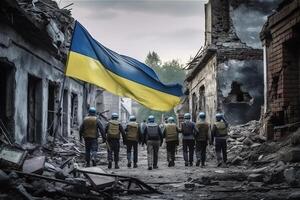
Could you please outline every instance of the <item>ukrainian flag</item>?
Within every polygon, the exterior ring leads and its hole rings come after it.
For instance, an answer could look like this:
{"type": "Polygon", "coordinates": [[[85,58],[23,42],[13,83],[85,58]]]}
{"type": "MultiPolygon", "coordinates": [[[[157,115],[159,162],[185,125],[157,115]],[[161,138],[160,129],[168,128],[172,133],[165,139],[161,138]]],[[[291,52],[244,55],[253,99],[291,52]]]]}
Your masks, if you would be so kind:
{"type": "Polygon", "coordinates": [[[98,86],[116,95],[124,97],[128,97],[151,109],[159,111],[168,111],[178,104],[182,95],[182,86],[178,84],[167,85],[161,82],[155,72],[148,66],[134,59],[117,53],[105,47],[94,39],[92,37],[84,27],[78,22],[76,22],[74,30],[70,49],[67,62],[66,75],[98,86]]]}

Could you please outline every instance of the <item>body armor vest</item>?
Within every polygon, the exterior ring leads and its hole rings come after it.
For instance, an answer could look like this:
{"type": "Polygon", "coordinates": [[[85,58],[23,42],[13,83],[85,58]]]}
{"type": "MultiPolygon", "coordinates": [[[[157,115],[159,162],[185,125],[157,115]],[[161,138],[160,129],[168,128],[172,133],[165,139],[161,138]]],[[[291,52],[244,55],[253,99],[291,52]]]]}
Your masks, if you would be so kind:
{"type": "Polygon", "coordinates": [[[148,126],[147,127],[148,139],[151,140],[158,140],[160,139],[159,135],[159,131],[158,130],[159,126],[155,123],[150,123],[146,125],[148,126]]]}
{"type": "Polygon", "coordinates": [[[138,141],[138,123],[134,122],[129,122],[127,126],[127,140],[134,141],[138,141]]]}
{"type": "Polygon", "coordinates": [[[228,134],[227,128],[224,122],[215,122],[215,126],[217,130],[217,136],[222,137],[227,136],[228,134]]]}
{"type": "Polygon", "coordinates": [[[84,128],[83,137],[86,138],[97,138],[97,117],[93,116],[88,116],[84,118],[83,124],[84,128]]]}
{"type": "Polygon", "coordinates": [[[208,139],[209,124],[205,122],[197,122],[196,125],[197,131],[198,129],[198,135],[197,133],[196,140],[199,141],[207,141],[208,139]]]}
{"type": "Polygon", "coordinates": [[[116,120],[110,120],[108,126],[108,128],[107,137],[111,139],[120,139],[120,133],[119,129],[120,123],[116,120]]]}
{"type": "Polygon", "coordinates": [[[185,122],[183,122],[182,125],[182,133],[184,136],[188,136],[193,135],[193,123],[189,121],[185,122]]]}
{"type": "Polygon", "coordinates": [[[166,142],[172,141],[176,141],[178,140],[178,136],[176,124],[166,124],[165,129],[165,134],[166,132],[165,139],[166,137],[166,142]]]}

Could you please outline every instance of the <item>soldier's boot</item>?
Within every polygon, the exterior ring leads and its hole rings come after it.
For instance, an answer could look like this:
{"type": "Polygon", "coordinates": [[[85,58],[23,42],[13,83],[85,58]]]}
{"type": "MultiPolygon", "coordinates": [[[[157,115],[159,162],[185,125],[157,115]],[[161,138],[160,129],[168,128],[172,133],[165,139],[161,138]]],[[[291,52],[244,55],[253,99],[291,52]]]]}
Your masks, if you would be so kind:
{"type": "Polygon", "coordinates": [[[200,160],[197,160],[196,165],[197,167],[200,166],[200,160]]]}
{"type": "Polygon", "coordinates": [[[148,167],[148,170],[152,170],[152,167],[148,167]]]}
{"type": "Polygon", "coordinates": [[[185,162],[185,166],[188,166],[188,162],[185,162]]]}
{"type": "Polygon", "coordinates": [[[86,162],[86,167],[90,167],[90,162],[86,162]]]}
{"type": "Polygon", "coordinates": [[[172,165],[171,161],[169,161],[168,166],[169,167],[173,166],[172,165]]]}
{"type": "Polygon", "coordinates": [[[118,162],[115,162],[115,169],[119,169],[119,167],[118,162]]]}
{"type": "Polygon", "coordinates": [[[134,163],[133,168],[137,168],[138,167],[137,163],[134,163]]]}
{"type": "Polygon", "coordinates": [[[193,166],[193,162],[191,162],[190,161],[189,166],[193,166]]]}
{"type": "Polygon", "coordinates": [[[112,167],[112,162],[110,160],[108,164],[108,169],[111,169],[112,167]]]}
{"type": "Polygon", "coordinates": [[[129,168],[131,168],[131,162],[129,160],[127,166],[129,168]]]}
{"type": "Polygon", "coordinates": [[[158,169],[158,167],[159,166],[155,165],[154,164],[153,169],[158,169]]]}
{"type": "Polygon", "coordinates": [[[175,165],[175,161],[173,159],[172,163],[172,167],[176,166],[175,165]]]}
{"type": "Polygon", "coordinates": [[[96,161],[94,160],[92,160],[92,165],[95,166],[96,166],[96,161]]]}

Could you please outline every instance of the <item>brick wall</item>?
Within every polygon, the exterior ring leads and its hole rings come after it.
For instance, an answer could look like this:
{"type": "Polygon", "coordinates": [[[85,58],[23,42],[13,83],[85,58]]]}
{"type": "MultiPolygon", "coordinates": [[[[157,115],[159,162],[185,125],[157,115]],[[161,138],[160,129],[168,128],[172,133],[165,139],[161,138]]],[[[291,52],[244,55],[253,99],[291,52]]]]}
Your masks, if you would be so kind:
{"type": "Polygon", "coordinates": [[[300,115],[299,111],[300,105],[300,64],[299,60],[300,54],[299,55],[300,49],[299,45],[300,39],[299,35],[300,19],[300,0],[294,0],[294,1],[284,6],[275,14],[269,17],[267,27],[263,31],[263,35],[267,49],[267,68],[268,78],[267,82],[268,102],[268,109],[272,114],[275,125],[279,125],[296,122],[300,121],[300,115]]]}

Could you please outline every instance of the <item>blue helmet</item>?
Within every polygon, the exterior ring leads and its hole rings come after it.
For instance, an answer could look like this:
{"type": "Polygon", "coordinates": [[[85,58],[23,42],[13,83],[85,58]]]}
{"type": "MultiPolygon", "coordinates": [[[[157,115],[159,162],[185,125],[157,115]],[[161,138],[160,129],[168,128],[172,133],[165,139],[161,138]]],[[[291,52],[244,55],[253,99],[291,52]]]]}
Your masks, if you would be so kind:
{"type": "Polygon", "coordinates": [[[112,113],[112,114],[111,118],[114,119],[118,119],[119,117],[120,116],[116,113],[112,113]]]}
{"type": "Polygon", "coordinates": [[[132,115],[129,117],[129,121],[136,121],[136,117],[133,115],[132,115]]]}
{"type": "Polygon", "coordinates": [[[221,121],[223,117],[223,114],[221,113],[217,113],[216,116],[216,121],[221,121]]]}
{"type": "Polygon", "coordinates": [[[168,123],[174,123],[175,121],[174,117],[169,117],[168,119],[168,123]]]}
{"type": "Polygon", "coordinates": [[[185,113],[184,115],[184,119],[190,120],[191,118],[191,114],[189,113],[185,113]]]}
{"type": "Polygon", "coordinates": [[[200,120],[201,119],[205,119],[206,117],[206,116],[205,112],[200,112],[199,115],[200,120]]]}
{"type": "Polygon", "coordinates": [[[154,123],[155,119],[156,118],[152,115],[151,114],[148,118],[148,122],[150,123],[154,123]]]}
{"type": "Polygon", "coordinates": [[[92,115],[96,115],[96,108],[94,107],[90,107],[89,110],[89,114],[92,115]]]}

